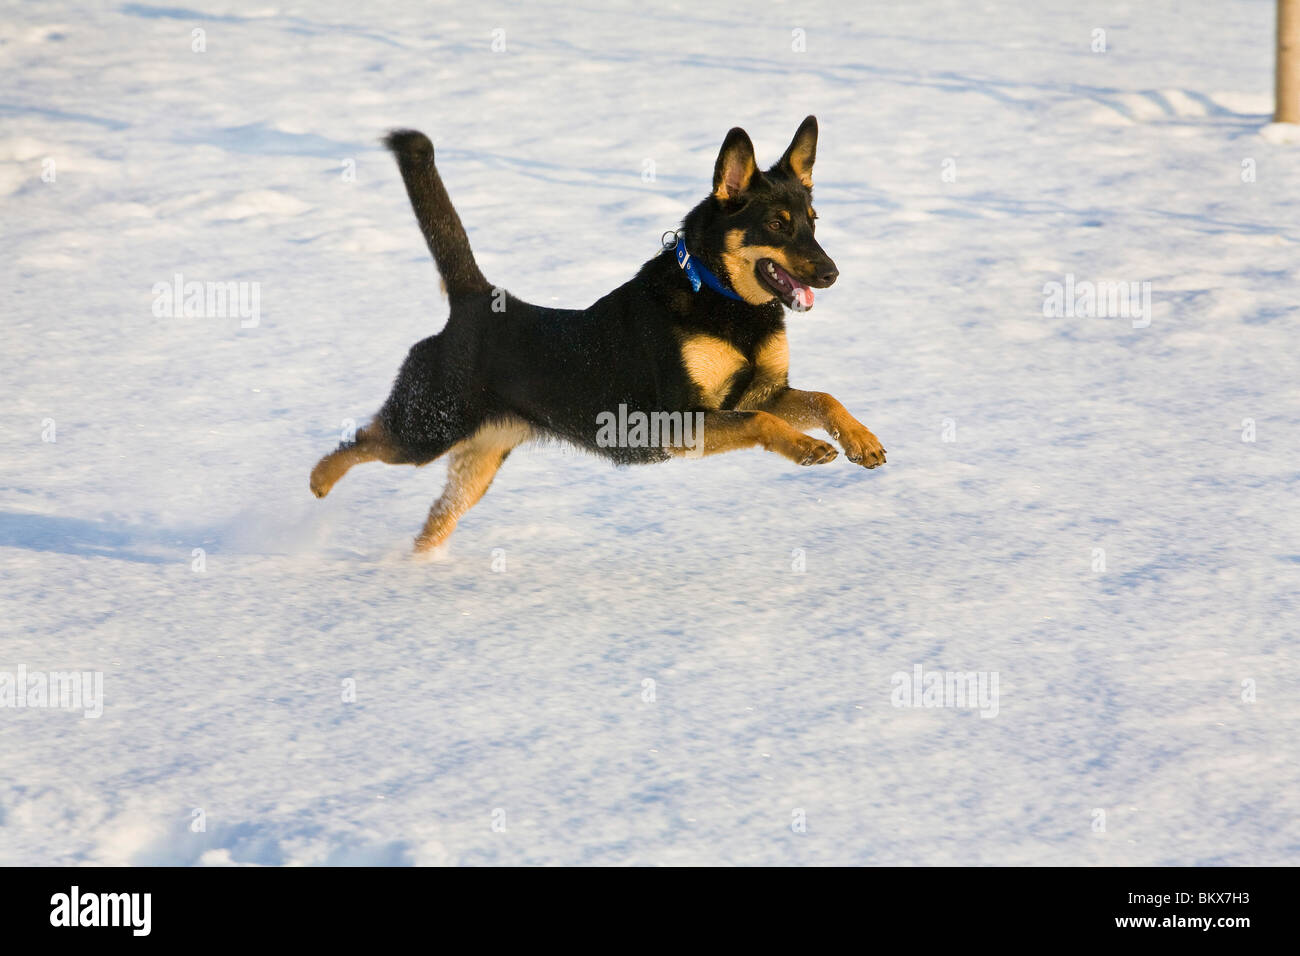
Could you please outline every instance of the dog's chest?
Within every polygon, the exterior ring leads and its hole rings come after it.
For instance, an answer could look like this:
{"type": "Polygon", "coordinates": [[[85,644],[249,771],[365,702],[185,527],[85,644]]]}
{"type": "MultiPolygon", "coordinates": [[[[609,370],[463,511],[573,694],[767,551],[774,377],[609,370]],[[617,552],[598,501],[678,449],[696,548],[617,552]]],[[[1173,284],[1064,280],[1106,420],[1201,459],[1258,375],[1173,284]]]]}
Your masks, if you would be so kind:
{"type": "Polygon", "coordinates": [[[682,336],[681,351],[684,368],[695,390],[698,403],[704,408],[757,408],[778,391],[786,386],[788,373],[788,345],[785,333],[783,329],[760,341],[751,354],[747,355],[730,342],[718,337],[699,333],[682,336]]]}

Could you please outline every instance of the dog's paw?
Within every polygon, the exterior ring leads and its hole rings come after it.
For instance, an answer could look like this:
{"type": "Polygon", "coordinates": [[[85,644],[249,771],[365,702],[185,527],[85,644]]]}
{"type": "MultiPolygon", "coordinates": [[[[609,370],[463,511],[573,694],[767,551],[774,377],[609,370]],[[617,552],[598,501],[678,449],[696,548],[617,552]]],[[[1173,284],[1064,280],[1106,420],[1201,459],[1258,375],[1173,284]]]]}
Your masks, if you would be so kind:
{"type": "Polygon", "coordinates": [[[420,558],[431,558],[445,553],[448,534],[431,534],[422,533],[415,538],[412,553],[413,557],[420,558]]]}
{"type": "Polygon", "coordinates": [[[315,467],[312,472],[310,478],[310,487],[313,494],[318,498],[322,498],[326,496],[332,488],[333,482],[329,480],[322,462],[315,467]]]}
{"type": "Polygon", "coordinates": [[[886,463],[886,452],[875,435],[864,427],[840,434],[840,442],[848,459],[868,469],[873,469],[886,463]]]}
{"type": "Polygon", "coordinates": [[[795,442],[790,455],[791,459],[804,466],[828,463],[838,457],[838,452],[833,445],[810,436],[803,435],[795,442]]]}
{"type": "Polygon", "coordinates": [[[445,513],[431,515],[420,533],[414,540],[414,551],[417,555],[430,553],[438,551],[446,542],[456,527],[456,518],[445,513]]]}
{"type": "Polygon", "coordinates": [[[410,559],[418,563],[436,563],[448,560],[450,549],[446,541],[433,541],[422,537],[416,537],[414,547],[410,553],[410,559]]]}

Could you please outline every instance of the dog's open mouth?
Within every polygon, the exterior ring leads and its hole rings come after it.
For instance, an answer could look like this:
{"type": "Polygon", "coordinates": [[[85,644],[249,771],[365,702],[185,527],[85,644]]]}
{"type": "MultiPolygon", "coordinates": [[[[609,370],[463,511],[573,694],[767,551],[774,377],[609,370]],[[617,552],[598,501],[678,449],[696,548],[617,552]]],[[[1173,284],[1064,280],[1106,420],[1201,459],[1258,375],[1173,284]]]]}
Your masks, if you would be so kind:
{"type": "Polygon", "coordinates": [[[808,285],[797,280],[771,259],[763,258],[758,261],[756,268],[757,274],[762,282],[779,298],[786,307],[796,311],[806,311],[812,308],[814,300],[813,289],[808,285]]]}

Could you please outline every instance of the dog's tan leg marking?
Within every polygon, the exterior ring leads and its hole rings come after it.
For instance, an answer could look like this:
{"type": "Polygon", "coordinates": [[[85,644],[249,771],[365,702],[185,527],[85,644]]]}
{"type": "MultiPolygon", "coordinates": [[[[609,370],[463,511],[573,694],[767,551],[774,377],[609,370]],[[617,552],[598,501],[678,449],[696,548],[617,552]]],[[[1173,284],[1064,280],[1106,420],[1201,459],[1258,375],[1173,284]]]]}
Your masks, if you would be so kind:
{"type": "Polygon", "coordinates": [[[763,410],[774,395],[788,388],[789,348],[784,330],[774,333],[761,342],[756,349],[754,361],[754,374],[748,387],[736,406],[740,410],[763,410]]]}
{"type": "Polygon", "coordinates": [[[689,378],[698,390],[699,405],[715,408],[719,406],[728,393],[732,379],[745,364],[745,357],[731,344],[720,338],[705,334],[695,334],[682,338],[680,345],[682,358],[689,378]]]}
{"type": "Polygon", "coordinates": [[[885,451],[876,436],[848,412],[840,402],[827,393],[787,389],[769,400],[763,408],[799,429],[820,427],[843,447],[847,458],[870,469],[886,463],[885,451]]]}
{"type": "Polygon", "coordinates": [[[532,436],[531,429],[523,421],[512,420],[486,425],[468,439],[454,446],[449,453],[448,478],[444,490],[431,509],[422,531],[415,541],[415,550],[420,553],[438,547],[451,535],[461,517],[480,500],[511,450],[532,436]]]}
{"type": "MultiPolygon", "coordinates": [[[[726,452],[758,445],[769,451],[776,452],[801,465],[823,464],[831,461],[839,454],[832,445],[799,432],[777,416],[764,411],[730,411],[716,410],[705,412],[702,426],[703,454],[707,455],[726,452]]],[[[673,453],[680,456],[689,453],[682,449],[674,449],[673,453]]]]}
{"type": "Polygon", "coordinates": [[[353,465],[379,460],[394,464],[398,459],[397,452],[380,425],[373,423],[359,430],[353,443],[339,448],[323,457],[314,468],[310,477],[310,488],[317,497],[324,497],[353,465]]]}

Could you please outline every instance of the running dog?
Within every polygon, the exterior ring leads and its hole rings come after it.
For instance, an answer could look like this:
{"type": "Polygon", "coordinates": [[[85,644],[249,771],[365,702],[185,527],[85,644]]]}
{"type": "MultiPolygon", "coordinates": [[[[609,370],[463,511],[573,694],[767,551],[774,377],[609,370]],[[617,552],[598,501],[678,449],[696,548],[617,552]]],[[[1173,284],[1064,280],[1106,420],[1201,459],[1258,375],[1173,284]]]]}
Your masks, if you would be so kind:
{"type": "Polygon", "coordinates": [[[838,456],[835,446],[803,433],[805,429],[822,428],[844,451],[849,460],[869,469],[885,464],[885,452],[876,436],[827,393],[790,388],[784,310],[811,309],[815,292],[834,283],[839,270],[814,238],[816,215],[811,204],[818,125],[809,115],[776,165],[760,172],[750,138],[742,128],[729,130],[715,163],[712,192],[687,214],[680,228],[634,277],[583,310],[552,309],[524,302],[486,280],[476,263],[467,236],[436,168],[432,143],[422,132],[401,129],[386,136],[451,305],[446,328],[411,348],[387,400],[372,421],[314,466],[309,482],[314,495],[324,497],[352,465],[372,461],[420,466],[448,455],[448,481],[415,541],[416,551],[428,551],[445,542],[462,516],[481,498],[511,450],[530,439],[558,439],[626,465],[760,446],[803,466],[828,463],[838,456]],[[613,414],[690,417],[700,424],[659,441],[610,440],[608,424],[613,414]]]}

